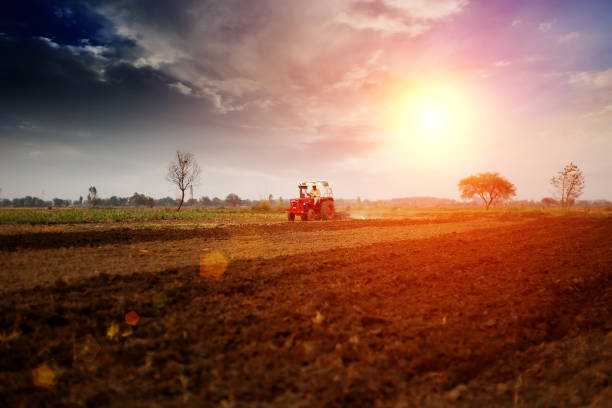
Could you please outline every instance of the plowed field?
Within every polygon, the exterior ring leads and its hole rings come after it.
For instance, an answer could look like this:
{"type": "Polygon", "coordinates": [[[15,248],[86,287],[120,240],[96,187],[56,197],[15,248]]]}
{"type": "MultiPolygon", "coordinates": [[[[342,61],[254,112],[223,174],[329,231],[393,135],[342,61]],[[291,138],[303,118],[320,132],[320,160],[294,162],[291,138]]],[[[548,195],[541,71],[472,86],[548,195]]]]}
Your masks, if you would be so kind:
{"type": "Polygon", "coordinates": [[[288,407],[537,406],[541,407],[612,406],[612,218],[606,215],[472,214],[427,220],[369,220],[177,228],[50,228],[46,230],[8,228],[0,232],[0,406],[133,406],[288,407]]]}

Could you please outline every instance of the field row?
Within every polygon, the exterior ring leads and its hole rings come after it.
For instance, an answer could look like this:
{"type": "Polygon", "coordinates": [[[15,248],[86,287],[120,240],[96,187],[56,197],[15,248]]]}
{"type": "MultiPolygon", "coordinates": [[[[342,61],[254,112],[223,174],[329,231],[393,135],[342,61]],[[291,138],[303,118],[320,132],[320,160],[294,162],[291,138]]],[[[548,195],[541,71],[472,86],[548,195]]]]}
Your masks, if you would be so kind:
{"type": "MultiPolygon", "coordinates": [[[[246,207],[228,208],[221,207],[217,208],[185,208],[179,212],[172,208],[61,208],[55,209],[33,208],[0,208],[0,234],[7,225],[60,225],[90,224],[145,223],[149,224],[157,222],[166,225],[184,221],[200,224],[220,224],[261,223],[287,221],[287,217],[283,207],[279,206],[267,210],[255,209],[246,207]]],[[[433,208],[423,209],[411,207],[371,206],[353,206],[351,207],[340,207],[336,209],[344,218],[361,219],[388,218],[394,219],[415,218],[425,218],[429,219],[454,217],[462,214],[483,217],[497,217],[501,215],[546,215],[557,216],[571,214],[597,214],[601,215],[612,214],[612,208],[573,208],[569,209],[521,207],[505,207],[495,208],[485,211],[481,208],[433,208]]]]}
{"type": "Polygon", "coordinates": [[[28,208],[26,209],[14,208],[12,209],[0,209],[0,224],[28,224],[33,225],[42,224],[46,225],[59,224],[88,223],[112,223],[158,221],[192,221],[219,222],[239,222],[260,220],[265,221],[286,219],[284,211],[275,208],[268,211],[255,211],[249,208],[186,208],[179,212],[172,208],[75,208],[41,209],[28,208]]]}

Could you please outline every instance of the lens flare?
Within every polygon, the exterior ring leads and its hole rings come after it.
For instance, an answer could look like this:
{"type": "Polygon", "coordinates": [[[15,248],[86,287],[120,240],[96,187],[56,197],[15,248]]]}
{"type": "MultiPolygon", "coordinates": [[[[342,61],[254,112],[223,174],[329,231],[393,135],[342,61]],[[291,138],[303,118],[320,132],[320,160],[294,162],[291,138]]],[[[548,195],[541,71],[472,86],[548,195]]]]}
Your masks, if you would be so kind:
{"type": "Polygon", "coordinates": [[[57,374],[54,369],[47,364],[42,364],[34,369],[32,372],[32,382],[36,387],[45,388],[52,386],[55,384],[57,374]]]}
{"type": "Polygon", "coordinates": [[[129,311],[131,312],[126,313],[125,318],[126,323],[131,326],[133,326],[137,325],[138,321],[140,320],[140,316],[134,311],[129,311]]]}
{"type": "Polygon", "coordinates": [[[120,330],[119,326],[116,322],[112,322],[107,329],[107,334],[106,332],[107,338],[108,338],[112,340],[113,339],[119,334],[120,330]]]}
{"type": "Polygon", "coordinates": [[[226,270],[228,266],[228,262],[224,255],[218,250],[213,250],[213,251],[200,255],[200,276],[216,280],[220,279],[226,270]]]}
{"type": "Polygon", "coordinates": [[[75,341],[73,351],[73,359],[76,361],[81,361],[90,362],[94,360],[100,351],[101,347],[94,337],[90,334],[87,334],[85,337],[77,341],[75,341]]]}

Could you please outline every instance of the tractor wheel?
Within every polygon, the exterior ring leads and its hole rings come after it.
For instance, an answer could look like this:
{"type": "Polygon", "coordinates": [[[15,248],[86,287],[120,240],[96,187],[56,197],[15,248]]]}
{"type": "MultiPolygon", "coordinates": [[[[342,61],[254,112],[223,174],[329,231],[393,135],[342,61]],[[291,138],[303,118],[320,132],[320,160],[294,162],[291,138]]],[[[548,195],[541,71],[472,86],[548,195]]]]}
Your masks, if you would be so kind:
{"type": "Polygon", "coordinates": [[[288,213],[288,219],[290,222],[294,222],[295,220],[295,214],[293,213],[288,213]]]}
{"type": "Polygon", "coordinates": [[[314,209],[309,209],[306,216],[308,221],[312,221],[315,220],[316,216],[314,209]]]}
{"type": "Polygon", "coordinates": [[[334,207],[333,203],[329,201],[325,201],[321,206],[321,218],[324,220],[330,220],[333,218],[334,214],[334,207]]]}

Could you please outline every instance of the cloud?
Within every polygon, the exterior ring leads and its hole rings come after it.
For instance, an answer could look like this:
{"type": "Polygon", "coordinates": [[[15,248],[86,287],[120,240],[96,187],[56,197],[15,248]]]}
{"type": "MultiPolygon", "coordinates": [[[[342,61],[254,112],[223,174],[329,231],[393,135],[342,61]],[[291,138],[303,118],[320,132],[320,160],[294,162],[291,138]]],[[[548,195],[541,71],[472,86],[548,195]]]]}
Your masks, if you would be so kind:
{"type": "Polygon", "coordinates": [[[544,61],[546,59],[544,56],[540,55],[528,55],[523,58],[523,60],[527,63],[532,63],[544,61]]]}
{"type": "Polygon", "coordinates": [[[378,32],[384,35],[395,34],[406,34],[413,37],[423,34],[432,27],[432,22],[460,12],[467,6],[469,0],[384,0],[378,2],[374,1],[370,2],[360,1],[354,3],[352,7],[348,7],[337,15],[333,22],[347,25],[357,30],[370,30],[378,32]]]}
{"type": "Polygon", "coordinates": [[[209,88],[203,88],[198,91],[197,96],[200,98],[208,99],[213,104],[215,111],[220,114],[226,114],[237,111],[242,111],[247,104],[237,104],[227,100],[223,98],[224,97],[213,89],[209,88]]]}
{"type": "Polygon", "coordinates": [[[54,41],[49,38],[41,36],[39,36],[38,39],[47,45],[52,48],[59,48],[59,44],[55,43],[54,41]]]}
{"type": "Polygon", "coordinates": [[[407,14],[416,19],[432,20],[444,18],[450,15],[461,12],[468,4],[468,0],[385,0],[384,2],[390,6],[407,14]]]}
{"type": "Polygon", "coordinates": [[[571,74],[569,81],[570,84],[578,87],[591,88],[607,88],[612,87],[612,68],[602,71],[588,71],[571,74]]]}
{"type": "Polygon", "coordinates": [[[556,24],[557,20],[556,18],[552,20],[547,22],[543,22],[538,25],[538,30],[542,32],[546,32],[550,31],[553,25],[556,24]]]}
{"type": "Polygon", "coordinates": [[[180,82],[176,82],[178,83],[169,84],[169,87],[174,90],[186,96],[188,96],[192,95],[193,90],[189,87],[180,82]]]}
{"type": "Polygon", "coordinates": [[[522,20],[518,19],[514,20],[513,20],[511,24],[512,27],[517,27],[521,25],[522,24],[522,20]]]}
{"type": "Polygon", "coordinates": [[[572,41],[577,39],[581,37],[581,33],[577,32],[574,31],[558,37],[558,42],[560,43],[564,43],[572,41]]]}
{"type": "Polygon", "coordinates": [[[201,86],[221,91],[226,94],[231,96],[240,97],[244,95],[253,93],[259,90],[260,86],[257,81],[250,78],[238,77],[222,79],[217,80],[205,78],[201,78],[195,83],[201,86]]]}
{"type": "MultiPolygon", "coordinates": [[[[21,37],[8,56],[10,74],[0,79],[7,96],[0,103],[12,116],[59,129],[78,128],[95,136],[103,129],[112,137],[119,137],[115,129],[136,129],[143,134],[158,124],[196,129],[217,123],[238,128],[242,125],[281,129],[311,129],[323,126],[339,126],[339,118],[353,118],[358,125],[369,115],[366,108],[373,104],[371,96],[388,82],[392,75],[388,70],[387,50],[394,46],[392,34],[404,35],[406,39],[421,35],[444,19],[463,12],[468,0],[375,0],[313,0],[306,11],[299,2],[285,2],[281,8],[276,0],[250,0],[204,1],[179,0],[168,2],[160,0],[93,0],[86,3],[70,3],[70,13],[63,7],[53,18],[73,25],[87,15],[85,28],[94,26],[92,32],[67,33],[62,37],[44,33],[36,41],[21,37]],[[219,115],[232,116],[229,121],[219,115]]],[[[308,132],[298,132],[299,141],[310,140],[308,132]]],[[[11,41],[14,33],[10,32],[1,41],[11,41]]],[[[206,138],[222,138],[213,133],[206,138]]]]}
{"type": "Polygon", "coordinates": [[[372,135],[376,134],[376,128],[366,123],[347,123],[333,123],[316,126],[316,134],[310,140],[299,143],[299,149],[305,152],[305,155],[316,154],[319,159],[328,160],[332,162],[340,161],[344,158],[352,156],[358,156],[373,152],[380,146],[381,141],[372,135]]]}
{"type": "Polygon", "coordinates": [[[596,111],[587,113],[588,114],[583,115],[584,118],[593,117],[611,117],[612,119],[612,104],[610,104],[596,111]]]}
{"type": "Polygon", "coordinates": [[[382,50],[378,50],[373,53],[365,64],[360,66],[356,66],[345,73],[340,81],[334,84],[334,88],[343,88],[358,89],[368,85],[374,85],[380,82],[378,75],[387,71],[387,66],[379,64],[378,61],[382,53],[382,50]]]}
{"type": "Polygon", "coordinates": [[[58,6],[54,7],[54,12],[55,16],[61,19],[62,18],[70,18],[73,14],[72,10],[68,7],[56,7],[58,6]]]}
{"type": "Polygon", "coordinates": [[[27,157],[34,159],[48,158],[51,159],[67,159],[76,157],[80,157],[82,158],[88,156],[84,152],[74,146],[53,142],[44,142],[44,144],[34,143],[29,142],[23,144],[27,149],[26,153],[27,157]]]}
{"type": "Polygon", "coordinates": [[[357,15],[348,13],[342,13],[336,17],[335,22],[341,24],[345,24],[357,30],[369,30],[381,32],[383,34],[405,33],[411,36],[417,36],[423,33],[429,29],[430,25],[418,22],[408,23],[397,19],[382,15],[374,16],[357,15]]]}
{"type": "Polygon", "coordinates": [[[238,167],[226,166],[220,165],[222,166],[206,166],[202,169],[207,173],[210,173],[227,176],[237,177],[244,178],[267,179],[275,180],[280,178],[280,176],[276,174],[266,172],[243,168],[238,167]]]}
{"type": "Polygon", "coordinates": [[[41,157],[42,153],[41,151],[35,150],[31,150],[29,151],[28,152],[28,157],[33,159],[37,159],[41,157]]]}
{"type": "Polygon", "coordinates": [[[504,60],[500,60],[496,62],[495,61],[494,66],[498,68],[503,68],[508,66],[512,64],[510,63],[512,62],[504,60]]]}
{"type": "Polygon", "coordinates": [[[480,78],[487,79],[491,77],[491,73],[486,70],[480,69],[476,71],[477,74],[480,78]]]}

